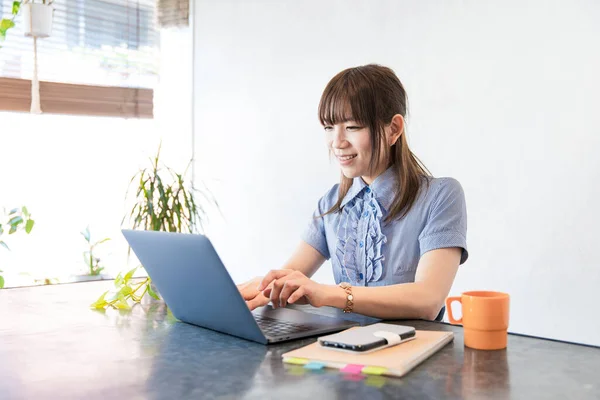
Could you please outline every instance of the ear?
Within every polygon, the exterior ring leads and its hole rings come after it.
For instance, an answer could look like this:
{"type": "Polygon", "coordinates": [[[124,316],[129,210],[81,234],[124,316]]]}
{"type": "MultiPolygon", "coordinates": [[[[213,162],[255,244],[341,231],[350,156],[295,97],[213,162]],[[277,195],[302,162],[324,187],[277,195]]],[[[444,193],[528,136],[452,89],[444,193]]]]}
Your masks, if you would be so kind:
{"type": "Polygon", "coordinates": [[[395,144],[400,137],[405,131],[405,123],[404,119],[401,114],[396,114],[392,119],[388,127],[388,145],[391,146],[395,144]]]}

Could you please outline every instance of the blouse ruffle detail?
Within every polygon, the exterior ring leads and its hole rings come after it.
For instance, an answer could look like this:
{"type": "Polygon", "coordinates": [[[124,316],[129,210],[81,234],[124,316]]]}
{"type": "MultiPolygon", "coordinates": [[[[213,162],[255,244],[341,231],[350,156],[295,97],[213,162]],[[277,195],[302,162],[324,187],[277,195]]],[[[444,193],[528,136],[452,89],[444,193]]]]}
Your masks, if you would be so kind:
{"type": "Polygon", "coordinates": [[[336,259],[342,272],[342,276],[352,283],[362,284],[379,281],[383,275],[383,245],[388,241],[382,231],[381,222],[383,215],[381,208],[372,191],[367,187],[362,193],[346,204],[342,210],[337,232],[336,259]]]}

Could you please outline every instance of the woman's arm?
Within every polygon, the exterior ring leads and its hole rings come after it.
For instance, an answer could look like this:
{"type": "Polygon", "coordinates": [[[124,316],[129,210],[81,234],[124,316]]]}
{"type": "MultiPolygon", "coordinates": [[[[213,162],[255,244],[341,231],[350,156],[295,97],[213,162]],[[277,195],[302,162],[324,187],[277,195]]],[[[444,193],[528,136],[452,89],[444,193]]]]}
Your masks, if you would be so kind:
{"type": "MultiPolygon", "coordinates": [[[[443,306],[450,290],[459,266],[461,254],[461,248],[446,248],[429,251],[420,258],[416,273],[415,282],[379,287],[351,287],[354,300],[353,312],[384,319],[393,319],[416,318],[434,320],[443,306]]],[[[346,305],[346,295],[344,290],[335,286],[329,286],[325,289],[329,294],[324,304],[343,309],[346,305]]]]}
{"type": "Polygon", "coordinates": [[[310,277],[319,269],[326,260],[320,252],[302,240],[291,257],[283,267],[283,269],[290,269],[302,272],[305,276],[310,277]]]}
{"type": "MultiPolygon", "coordinates": [[[[353,312],[384,319],[400,319],[417,318],[431,320],[435,319],[444,303],[454,280],[460,262],[461,248],[445,248],[430,251],[424,254],[419,262],[414,283],[408,283],[379,287],[352,287],[354,301],[353,312]]],[[[346,307],[346,292],[338,286],[319,284],[310,279],[299,270],[287,269],[270,271],[263,279],[258,288],[264,298],[271,299],[274,308],[284,307],[289,303],[294,303],[301,299],[307,301],[315,307],[330,306],[342,309],[346,307]]]]}

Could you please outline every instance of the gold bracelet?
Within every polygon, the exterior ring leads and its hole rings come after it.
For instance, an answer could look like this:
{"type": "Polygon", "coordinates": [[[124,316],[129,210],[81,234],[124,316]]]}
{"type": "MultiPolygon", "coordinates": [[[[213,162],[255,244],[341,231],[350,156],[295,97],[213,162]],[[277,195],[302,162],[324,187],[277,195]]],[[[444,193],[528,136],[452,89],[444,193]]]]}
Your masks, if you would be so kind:
{"type": "Polygon", "coordinates": [[[338,285],[346,292],[346,306],[343,310],[344,313],[349,313],[353,311],[353,304],[354,299],[352,293],[352,287],[350,283],[346,282],[342,282],[338,285]]]}

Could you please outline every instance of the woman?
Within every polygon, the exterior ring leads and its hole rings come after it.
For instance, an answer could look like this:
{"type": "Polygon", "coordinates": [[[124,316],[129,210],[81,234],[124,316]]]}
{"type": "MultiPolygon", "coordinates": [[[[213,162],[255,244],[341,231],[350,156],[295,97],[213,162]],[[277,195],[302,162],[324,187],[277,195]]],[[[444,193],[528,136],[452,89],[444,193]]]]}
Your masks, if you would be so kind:
{"type": "Polygon", "coordinates": [[[407,97],[402,84],[391,69],[377,65],[368,65],[343,70],[329,82],[322,95],[318,111],[330,152],[338,160],[342,174],[340,183],[335,185],[319,200],[317,208],[298,248],[284,267],[238,286],[250,309],[271,303],[275,308],[294,303],[336,307],[345,310],[384,319],[417,318],[432,320],[442,316],[444,301],[450,290],[458,268],[468,257],[466,242],[466,209],[463,189],[459,182],[451,178],[433,178],[408,147],[405,128],[407,97]],[[321,284],[309,279],[327,259],[331,259],[336,285],[321,284]]]}

